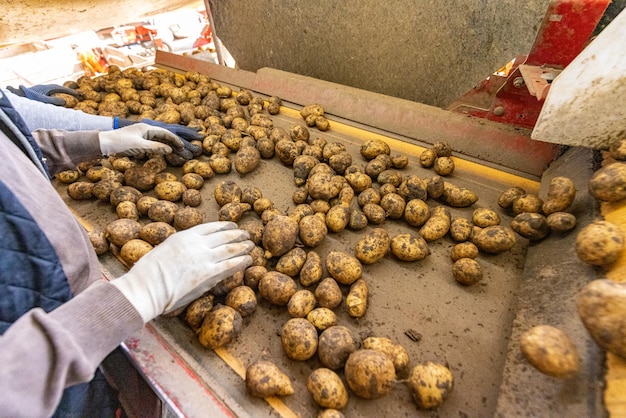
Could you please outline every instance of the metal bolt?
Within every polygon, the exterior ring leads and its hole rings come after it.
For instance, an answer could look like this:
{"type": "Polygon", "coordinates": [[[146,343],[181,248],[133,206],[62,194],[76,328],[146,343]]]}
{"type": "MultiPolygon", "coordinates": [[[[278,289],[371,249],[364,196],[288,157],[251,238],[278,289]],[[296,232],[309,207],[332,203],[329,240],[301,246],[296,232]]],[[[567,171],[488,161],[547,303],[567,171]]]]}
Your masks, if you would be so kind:
{"type": "Polygon", "coordinates": [[[493,111],[494,115],[498,116],[502,116],[505,112],[505,110],[503,106],[498,106],[493,109],[493,111]]]}
{"type": "Polygon", "coordinates": [[[516,77],[513,81],[513,86],[517,88],[520,88],[526,85],[525,84],[523,77],[516,77]]]}

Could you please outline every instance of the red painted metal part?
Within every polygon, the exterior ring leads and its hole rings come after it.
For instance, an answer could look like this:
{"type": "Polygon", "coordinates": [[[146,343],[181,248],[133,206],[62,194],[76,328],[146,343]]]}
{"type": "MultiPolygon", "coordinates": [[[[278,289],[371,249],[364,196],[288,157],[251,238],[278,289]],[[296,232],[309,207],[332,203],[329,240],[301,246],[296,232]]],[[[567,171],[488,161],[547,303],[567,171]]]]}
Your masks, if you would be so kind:
{"type": "Polygon", "coordinates": [[[552,0],[549,5],[531,51],[526,55],[517,56],[507,76],[491,75],[448,107],[448,110],[471,115],[506,124],[532,129],[537,121],[543,102],[530,94],[528,88],[519,80],[523,79],[518,66],[523,64],[563,69],[584,49],[611,0],[552,0]]]}

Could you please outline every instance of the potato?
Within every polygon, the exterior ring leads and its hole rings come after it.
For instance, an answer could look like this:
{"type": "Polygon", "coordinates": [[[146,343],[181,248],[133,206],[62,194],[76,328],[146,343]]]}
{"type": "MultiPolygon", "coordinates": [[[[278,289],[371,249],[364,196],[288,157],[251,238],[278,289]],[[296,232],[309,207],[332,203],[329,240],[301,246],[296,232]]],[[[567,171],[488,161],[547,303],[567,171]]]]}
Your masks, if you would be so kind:
{"type": "Polygon", "coordinates": [[[624,235],[620,228],[611,222],[600,220],[596,220],[583,228],[577,235],[575,249],[579,259],[588,264],[598,266],[607,266],[615,262],[619,258],[623,251],[624,245],[624,235]]]}
{"type": "Polygon", "coordinates": [[[433,168],[436,173],[441,176],[444,177],[448,176],[452,174],[455,168],[454,160],[448,156],[442,156],[436,158],[433,165],[433,168]]]}
{"type": "Polygon", "coordinates": [[[130,240],[139,238],[139,234],[142,226],[139,222],[129,219],[118,219],[109,223],[105,228],[105,236],[110,243],[119,247],[121,247],[130,240]]]}
{"type": "Polygon", "coordinates": [[[498,198],[498,205],[504,209],[510,209],[512,205],[514,200],[526,194],[526,191],[522,188],[518,186],[514,186],[507,189],[500,194],[498,198]]]}
{"type": "Polygon", "coordinates": [[[365,315],[369,290],[367,284],[363,279],[359,279],[351,285],[345,302],[347,309],[349,315],[354,318],[359,318],[365,315]]]}
{"type": "Polygon", "coordinates": [[[140,215],[145,216],[149,215],[148,214],[149,209],[154,203],[158,202],[158,199],[152,196],[143,196],[138,199],[136,203],[138,211],[139,211],[140,215]]]}
{"type": "Polygon", "coordinates": [[[428,183],[417,175],[410,175],[403,180],[398,187],[397,193],[403,197],[408,201],[415,199],[426,201],[428,194],[428,183]]]}
{"type": "Polygon", "coordinates": [[[141,192],[135,188],[130,186],[121,186],[111,192],[109,199],[112,206],[115,207],[121,202],[125,201],[129,201],[133,203],[137,203],[139,199],[143,196],[141,192]]]}
{"type": "Polygon", "coordinates": [[[311,170],[315,165],[319,164],[319,160],[311,155],[300,155],[295,158],[292,166],[293,170],[295,183],[297,186],[301,186],[305,184],[311,170]]]}
{"type": "Polygon", "coordinates": [[[606,202],[616,202],[626,198],[626,163],[622,162],[615,162],[604,166],[596,171],[591,177],[588,182],[588,188],[589,192],[595,199],[606,202]]]}
{"type": "Polygon", "coordinates": [[[341,303],[343,296],[340,288],[336,280],[331,277],[327,277],[319,282],[316,288],[314,293],[318,303],[318,306],[327,308],[332,309],[336,308],[341,303]]]}
{"type": "Polygon", "coordinates": [[[454,380],[451,371],[444,365],[428,361],[423,364],[419,364],[413,367],[409,375],[407,385],[412,397],[419,408],[424,409],[434,409],[438,407],[443,403],[453,390],[454,386],[454,380]]]}
{"type": "Polygon", "coordinates": [[[359,343],[350,329],[344,326],[336,325],[327,328],[319,334],[317,353],[322,365],[327,368],[334,370],[338,370],[342,368],[350,354],[359,348],[359,343]]]}
{"type": "Polygon", "coordinates": [[[308,251],[306,260],[301,270],[299,275],[300,283],[304,286],[310,286],[314,284],[319,282],[323,276],[323,265],[322,260],[320,256],[317,252],[313,251],[308,251]]]}
{"type": "Polygon", "coordinates": [[[374,228],[360,239],[355,246],[355,257],[364,264],[373,264],[382,259],[387,253],[390,247],[390,238],[388,232],[382,228],[374,228]]]}
{"type": "Polygon", "coordinates": [[[576,300],[578,313],[582,322],[593,339],[601,348],[626,360],[626,304],[626,283],[620,283],[604,279],[596,279],[586,284],[579,293],[576,300]]]}
{"type": "Polygon", "coordinates": [[[491,209],[487,208],[478,208],[473,211],[472,216],[472,220],[473,224],[477,226],[482,228],[486,227],[500,224],[500,217],[497,212],[491,209]]]}
{"type": "Polygon", "coordinates": [[[263,276],[259,282],[258,289],[261,296],[272,304],[280,306],[286,306],[293,294],[298,290],[297,285],[293,278],[277,271],[269,271],[263,275],[263,276]]]}
{"type": "Polygon", "coordinates": [[[335,279],[339,283],[345,285],[349,285],[353,283],[362,276],[362,263],[355,257],[342,251],[334,250],[328,253],[325,262],[326,268],[330,276],[335,279]]]}
{"type": "Polygon", "coordinates": [[[195,189],[188,189],[183,192],[182,198],[182,202],[185,206],[198,207],[202,202],[202,195],[200,191],[195,189]]]}
{"type": "Polygon", "coordinates": [[[224,157],[226,159],[222,159],[216,162],[208,161],[197,161],[193,166],[193,173],[200,175],[203,179],[208,180],[214,177],[215,173],[228,173],[230,170],[230,161],[228,158],[224,157]],[[216,170],[214,167],[215,164],[216,170]]]}
{"type": "Polygon", "coordinates": [[[425,168],[432,168],[437,158],[437,154],[435,150],[431,149],[425,149],[420,155],[420,162],[421,166],[425,168]]]}
{"type": "Polygon", "coordinates": [[[345,418],[345,415],[338,410],[330,408],[322,410],[318,413],[317,418],[345,418]]]}
{"type": "Polygon", "coordinates": [[[404,155],[396,154],[391,157],[392,165],[393,168],[398,169],[402,169],[406,167],[408,165],[409,161],[408,157],[404,155]]]}
{"type": "Polygon", "coordinates": [[[343,230],[348,226],[350,219],[350,205],[342,202],[338,204],[331,207],[326,214],[325,219],[325,223],[328,230],[332,232],[339,232],[343,230]]]}
{"type": "Polygon", "coordinates": [[[228,203],[235,201],[241,202],[242,190],[237,183],[231,180],[224,180],[217,184],[214,190],[214,197],[219,206],[223,206],[228,203]]]}
{"type": "Polygon", "coordinates": [[[277,142],[275,146],[275,155],[284,165],[288,166],[292,166],[299,153],[298,147],[296,143],[291,140],[285,139],[277,142]]]}
{"type": "Polygon", "coordinates": [[[528,193],[517,198],[512,202],[511,209],[512,213],[515,215],[526,212],[537,213],[541,213],[544,202],[539,196],[535,194],[528,193]]]}
{"type": "Polygon", "coordinates": [[[567,378],[577,373],[580,367],[580,357],[576,347],[567,334],[558,328],[548,325],[539,325],[531,328],[522,334],[520,338],[520,348],[523,355],[530,364],[541,372],[552,377],[563,378],[567,378]]]}
{"type": "Polygon", "coordinates": [[[362,157],[369,161],[381,154],[385,154],[390,155],[391,150],[388,144],[382,140],[378,139],[370,139],[361,145],[360,149],[360,153],[362,157]]]}
{"type": "Polygon", "coordinates": [[[551,231],[558,232],[566,232],[572,229],[576,226],[577,221],[575,215],[567,212],[554,212],[546,217],[546,222],[551,231]]]}
{"type": "Polygon", "coordinates": [[[548,215],[552,213],[564,211],[573,203],[576,193],[576,188],[573,182],[570,178],[562,176],[558,176],[551,179],[548,189],[547,196],[543,203],[542,210],[545,215],[548,215]]]}
{"type": "Polygon", "coordinates": [[[167,181],[178,181],[178,177],[173,173],[167,172],[160,172],[156,174],[155,175],[155,184],[158,184],[167,181]]]}
{"type": "Polygon", "coordinates": [[[479,250],[477,246],[471,242],[462,242],[453,246],[450,255],[451,261],[456,261],[462,258],[468,258],[475,259],[479,254],[479,250]]]}
{"type": "Polygon", "coordinates": [[[338,174],[344,174],[346,168],[352,165],[352,157],[350,153],[346,151],[342,151],[333,155],[329,157],[328,162],[329,166],[338,174]]]}
{"type": "Polygon", "coordinates": [[[454,262],[452,268],[452,272],[455,279],[458,283],[465,285],[471,285],[477,283],[482,279],[483,275],[482,268],[479,263],[475,260],[471,258],[460,258],[454,262]]]}
{"type": "Polygon", "coordinates": [[[151,222],[147,224],[142,226],[139,233],[139,238],[153,245],[158,245],[170,236],[176,232],[176,229],[171,225],[165,222],[151,222]]]}
{"type": "Polygon", "coordinates": [[[418,199],[413,199],[408,201],[405,207],[404,214],[404,218],[407,223],[411,226],[416,227],[420,227],[427,221],[430,216],[430,209],[428,205],[424,200],[418,199]]]}
{"type": "Polygon", "coordinates": [[[367,204],[371,203],[372,204],[379,204],[381,200],[381,197],[377,189],[373,188],[374,187],[369,187],[358,194],[357,198],[357,202],[360,207],[362,207],[367,204]]]}
{"type": "Polygon", "coordinates": [[[120,252],[120,256],[126,265],[131,266],[135,264],[138,260],[146,254],[153,249],[153,246],[147,242],[140,239],[131,239],[122,245],[120,252]]]}
{"type": "Polygon", "coordinates": [[[242,176],[251,172],[257,168],[260,164],[261,156],[259,152],[255,147],[249,146],[245,146],[240,148],[239,148],[233,160],[233,163],[236,171],[242,176]]]}
{"type": "Polygon", "coordinates": [[[314,293],[310,291],[305,289],[301,289],[296,291],[292,296],[287,304],[288,311],[291,316],[295,318],[305,318],[309,312],[311,312],[315,307],[317,302],[314,293]]]}
{"type": "Polygon", "coordinates": [[[305,250],[300,247],[294,247],[286,253],[281,256],[278,260],[275,269],[279,272],[285,274],[291,277],[294,277],[298,275],[300,271],[306,260],[307,254],[305,250]]]}
{"type": "Polygon", "coordinates": [[[225,296],[233,289],[244,284],[244,275],[243,271],[237,271],[232,275],[225,278],[219,282],[212,288],[209,291],[210,293],[220,297],[225,296]]]}
{"type": "Polygon", "coordinates": [[[420,236],[414,236],[409,233],[400,233],[391,238],[390,245],[391,252],[394,256],[403,261],[416,261],[421,260],[430,254],[430,250],[425,239],[420,236]]]}
{"type": "Polygon", "coordinates": [[[237,311],[243,318],[251,315],[255,312],[257,305],[257,301],[255,291],[251,288],[245,285],[241,285],[230,290],[226,296],[225,305],[229,306],[237,311]]]}
{"type": "Polygon", "coordinates": [[[444,237],[449,231],[451,224],[451,217],[449,209],[443,206],[437,206],[431,211],[431,215],[428,219],[422,226],[419,231],[419,235],[428,242],[434,241],[444,237]]]}
{"type": "Polygon", "coordinates": [[[138,220],[140,215],[139,214],[136,204],[130,201],[123,201],[118,204],[116,208],[116,213],[119,218],[126,218],[136,220],[138,220]]]}
{"type": "Polygon", "coordinates": [[[311,373],[307,379],[306,386],[308,391],[312,396],[315,402],[319,405],[324,408],[342,409],[346,407],[348,400],[348,393],[342,380],[337,373],[328,368],[318,368],[311,373]]]}
{"type": "Polygon", "coordinates": [[[81,173],[77,170],[67,170],[59,172],[55,176],[55,178],[60,182],[64,184],[70,184],[75,182],[79,180],[81,173]]]}
{"type": "Polygon", "coordinates": [[[252,266],[267,266],[267,260],[265,257],[265,251],[262,247],[257,245],[250,251],[249,255],[251,256],[252,260],[252,266]]]}
{"type": "Polygon", "coordinates": [[[368,224],[369,222],[366,216],[361,209],[354,209],[350,210],[348,228],[355,231],[364,229],[368,224]]]}
{"type": "Polygon", "coordinates": [[[328,232],[328,228],[326,224],[325,217],[314,215],[306,215],[299,221],[298,226],[299,231],[298,236],[301,242],[308,247],[314,248],[320,245],[325,239],[328,232]]]}
{"type": "Polygon", "coordinates": [[[299,230],[298,227],[298,223],[290,217],[283,215],[277,215],[265,225],[262,240],[263,247],[266,252],[266,258],[277,257],[281,256],[294,247],[299,230]]]}
{"type": "Polygon", "coordinates": [[[300,361],[308,360],[315,355],[318,345],[318,334],[316,328],[307,319],[301,318],[291,318],[283,326],[281,330],[281,342],[285,353],[290,359],[300,361]]]}
{"type": "Polygon", "coordinates": [[[200,190],[203,186],[205,181],[203,177],[196,173],[185,173],[181,178],[181,183],[188,189],[200,190]]]}
{"type": "Polygon", "coordinates": [[[195,331],[199,330],[206,315],[213,307],[215,295],[209,294],[204,294],[204,295],[194,300],[186,308],[183,317],[184,322],[195,331]]]}
{"type": "MultiPolygon", "coordinates": [[[[213,173],[222,174],[227,174],[231,171],[232,167],[232,162],[228,156],[222,156],[214,154],[209,157],[209,162],[208,162],[213,173]]],[[[197,167],[195,171],[197,172],[197,167]]]]}
{"type": "Polygon", "coordinates": [[[516,240],[514,231],[508,227],[500,225],[496,225],[476,230],[472,235],[472,241],[480,250],[488,253],[497,254],[507,251],[515,245],[516,240]]]}
{"type": "Polygon", "coordinates": [[[403,180],[402,174],[396,170],[392,169],[386,169],[379,173],[376,180],[379,185],[390,184],[395,185],[393,186],[398,187],[402,184],[403,180]]]}
{"type": "Polygon", "coordinates": [[[110,244],[107,239],[104,231],[89,231],[88,234],[89,239],[97,255],[102,255],[109,251],[110,244]]]}
{"type": "Polygon", "coordinates": [[[330,309],[325,307],[320,307],[312,309],[307,315],[306,319],[313,324],[318,331],[322,331],[332,326],[337,325],[338,321],[337,315],[330,309]]]}
{"type": "Polygon", "coordinates": [[[241,314],[236,310],[229,306],[218,304],[210,311],[206,315],[199,330],[198,335],[199,342],[205,347],[213,349],[222,347],[235,340],[241,331],[243,322],[241,314]]]}
{"type": "Polygon", "coordinates": [[[112,158],[110,157],[112,167],[116,170],[121,171],[119,172],[124,172],[129,168],[134,167],[136,166],[136,162],[132,160],[128,157],[112,158]]]}
{"type": "Polygon", "coordinates": [[[308,204],[304,203],[300,204],[299,204],[288,213],[288,216],[292,217],[296,222],[300,222],[302,218],[308,215],[314,215],[315,213],[313,209],[308,204]]]}
{"type": "MultiPolygon", "coordinates": [[[[305,119],[311,115],[316,116],[323,116],[325,111],[323,107],[324,106],[322,106],[318,104],[310,104],[305,106],[300,110],[300,114],[304,120],[305,119]]],[[[297,126],[301,126],[299,125],[294,125],[297,126]]]]}
{"type": "Polygon", "coordinates": [[[145,191],[153,189],[155,185],[155,172],[145,167],[132,167],[127,169],[124,173],[124,181],[125,185],[134,187],[140,191],[145,191]]]}
{"type": "Polygon", "coordinates": [[[350,389],[358,396],[365,399],[375,399],[380,398],[388,394],[395,385],[396,381],[396,375],[394,366],[392,360],[386,355],[379,351],[368,349],[360,349],[350,354],[345,364],[344,370],[347,383],[350,389]]]}
{"type": "Polygon", "coordinates": [[[442,176],[436,175],[426,180],[427,188],[427,194],[429,198],[435,199],[439,199],[443,195],[445,188],[445,181],[442,176]]]}
{"type": "Polygon", "coordinates": [[[346,173],[345,178],[349,185],[353,188],[356,193],[360,193],[367,189],[372,187],[372,178],[368,175],[364,173],[358,172],[347,174],[346,173]]]}
{"type": "Polygon", "coordinates": [[[432,148],[435,152],[438,158],[439,157],[447,157],[451,156],[452,152],[452,148],[448,142],[446,141],[438,141],[433,144],[432,148]]]}
{"type": "Polygon", "coordinates": [[[88,168],[85,174],[88,180],[95,183],[103,179],[103,176],[112,170],[108,167],[107,167],[100,165],[95,165],[93,166],[88,168]]]}
{"type": "Polygon", "coordinates": [[[329,200],[338,195],[341,189],[341,186],[337,180],[335,175],[329,173],[319,172],[309,177],[306,184],[309,195],[312,199],[318,199],[329,200]]]}
{"type": "Polygon", "coordinates": [[[452,239],[457,242],[463,242],[469,240],[472,234],[474,226],[470,220],[466,218],[462,217],[458,217],[453,219],[450,226],[449,233],[452,239]]]}
{"type": "Polygon", "coordinates": [[[524,212],[515,216],[511,222],[510,227],[521,236],[530,240],[540,240],[546,237],[551,232],[545,216],[539,213],[524,212]]]}
{"type": "Polygon", "coordinates": [[[87,200],[93,198],[93,193],[94,183],[83,181],[78,181],[70,184],[67,188],[67,192],[69,197],[75,200],[87,200]]]}
{"type": "Polygon", "coordinates": [[[148,210],[148,215],[149,219],[155,222],[160,222],[173,223],[175,215],[179,208],[177,204],[173,202],[165,200],[158,200],[150,206],[148,210]]]}
{"type": "Polygon", "coordinates": [[[122,186],[122,183],[112,180],[104,179],[97,182],[93,187],[92,191],[92,195],[97,198],[102,202],[110,202],[110,196],[112,191],[122,186]]]}
{"type": "Polygon", "coordinates": [[[330,206],[329,202],[321,199],[316,199],[311,201],[309,205],[313,209],[315,213],[318,213],[327,214],[330,209],[330,206]]]}
{"type": "Polygon", "coordinates": [[[219,209],[218,214],[218,221],[225,221],[238,222],[242,218],[245,213],[251,209],[251,205],[246,203],[242,203],[237,201],[227,203],[219,209]]]}
{"type": "Polygon", "coordinates": [[[440,200],[446,204],[453,207],[468,207],[478,201],[478,196],[474,192],[469,189],[462,187],[456,186],[449,182],[444,182],[444,190],[442,196],[441,194],[440,200]]]}
{"type": "Polygon", "coordinates": [[[253,397],[264,398],[279,396],[287,396],[295,393],[291,379],[275,364],[269,361],[257,361],[246,368],[245,380],[247,392],[253,397]]]}
{"type": "Polygon", "coordinates": [[[396,373],[399,374],[408,369],[409,363],[409,355],[406,349],[401,345],[392,341],[391,339],[384,337],[367,337],[363,342],[362,348],[380,351],[389,357],[393,362],[396,373]]]}
{"type": "Polygon", "coordinates": [[[384,210],[386,217],[393,219],[400,219],[404,214],[405,209],[406,205],[405,199],[397,193],[388,193],[383,196],[380,203],[380,207],[384,210]]]}

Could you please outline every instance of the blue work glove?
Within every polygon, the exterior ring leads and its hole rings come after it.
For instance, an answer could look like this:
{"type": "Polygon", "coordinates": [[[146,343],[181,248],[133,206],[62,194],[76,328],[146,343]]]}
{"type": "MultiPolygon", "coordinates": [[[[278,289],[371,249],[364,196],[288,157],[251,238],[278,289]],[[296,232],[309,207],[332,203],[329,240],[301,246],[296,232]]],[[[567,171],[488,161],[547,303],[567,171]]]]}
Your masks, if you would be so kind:
{"type": "Polygon", "coordinates": [[[79,99],[82,99],[82,94],[76,90],[55,84],[49,84],[45,85],[41,84],[39,85],[35,85],[31,87],[26,87],[20,84],[19,89],[9,86],[7,88],[8,90],[17,95],[41,102],[61,106],[65,106],[66,102],[63,98],[51,96],[56,93],[63,93],[71,95],[79,99]]]}
{"type": "Polygon", "coordinates": [[[148,124],[152,126],[159,127],[167,130],[181,138],[183,141],[185,149],[181,151],[174,149],[174,153],[179,155],[185,159],[188,160],[201,153],[203,148],[189,142],[195,140],[201,140],[205,137],[197,129],[178,124],[170,124],[145,118],[138,122],[129,119],[121,118],[117,118],[114,121],[114,129],[131,125],[139,122],[148,124]]]}

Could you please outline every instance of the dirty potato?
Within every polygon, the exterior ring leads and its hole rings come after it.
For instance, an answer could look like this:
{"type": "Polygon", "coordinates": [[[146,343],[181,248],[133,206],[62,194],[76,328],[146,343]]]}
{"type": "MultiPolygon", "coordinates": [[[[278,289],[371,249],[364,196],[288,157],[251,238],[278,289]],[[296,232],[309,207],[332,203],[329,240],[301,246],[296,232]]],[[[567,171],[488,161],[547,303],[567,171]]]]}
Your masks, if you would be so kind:
{"type": "Polygon", "coordinates": [[[140,223],[131,219],[118,219],[109,223],[105,228],[104,232],[107,239],[111,244],[121,247],[129,240],[139,238],[139,234],[142,227],[140,223]]]}
{"type": "Polygon", "coordinates": [[[308,391],[311,395],[316,403],[323,408],[342,409],[346,407],[348,400],[348,393],[342,380],[338,374],[329,368],[318,368],[313,371],[307,379],[306,386],[308,391]]]}
{"type": "Polygon", "coordinates": [[[109,251],[110,244],[107,239],[104,231],[97,231],[93,230],[88,232],[88,236],[96,254],[100,255],[104,254],[109,251]]]}
{"type": "Polygon", "coordinates": [[[269,271],[263,275],[263,276],[259,282],[258,287],[258,291],[262,297],[272,304],[280,306],[286,306],[293,294],[298,290],[297,285],[293,278],[277,271],[269,271]]]}
{"type": "Polygon", "coordinates": [[[155,197],[151,196],[143,196],[138,199],[136,203],[138,211],[139,211],[140,215],[145,216],[147,217],[150,206],[160,200],[155,197]]]}
{"type": "Polygon", "coordinates": [[[355,257],[364,264],[373,264],[382,259],[387,253],[390,247],[390,238],[388,232],[382,228],[374,228],[360,239],[355,246],[355,257]]]}
{"type": "Polygon", "coordinates": [[[360,153],[362,157],[369,161],[381,154],[385,154],[390,155],[391,150],[388,144],[382,140],[378,139],[370,139],[361,145],[360,149],[360,153]]]}
{"type": "Polygon", "coordinates": [[[120,252],[120,256],[128,266],[132,266],[142,257],[146,254],[153,249],[153,246],[147,242],[137,238],[138,239],[132,239],[128,241],[121,247],[120,252]]]}
{"type": "Polygon", "coordinates": [[[318,333],[314,325],[304,318],[291,318],[282,326],[281,333],[281,341],[285,354],[291,359],[299,361],[307,360],[314,356],[317,350],[318,344],[318,333]]]}
{"type": "Polygon", "coordinates": [[[428,242],[434,241],[444,237],[449,231],[451,224],[451,217],[449,209],[443,206],[437,206],[431,211],[431,215],[428,219],[422,226],[419,231],[419,235],[428,242]]]}
{"type": "Polygon", "coordinates": [[[368,349],[360,349],[349,355],[344,367],[345,378],[350,389],[358,396],[365,399],[375,399],[380,398],[388,394],[395,385],[396,381],[396,375],[394,365],[391,359],[385,354],[379,351],[368,349]]]}
{"type": "Polygon", "coordinates": [[[550,233],[550,229],[547,223],[546,217],[542,214],[538,213],[525,212],[516,215],[510,224],[511,228],[520,235],[525,238],[534,241],[543,239],[550,233]]]}
{"type": "Polygon", "coordinates": [[[400,219],[404,214],[406,203],[405,198],[396,193],[388,193],[383,196],[380,203],[380,206],[385,212],[386,217],[393,219],[400,219]]]}
{"type": "Polygon", "coordinates": [[[369,290],[367,284],[363,279],[359,279],[351,285],[348,294],[347,294],[345,303],[349,315],[354,318],[359,318],[364,316],[367,309],[367,305],[369,290]]]}
{"type": "Polygon", "coordinates": [[[420,236],[414,236],[409,233],[400,233],[391,238],[390,245],[391,253],[400,260],[405,261],[416,261],[421,260],[430,254],[430,251],[426,240],[420,236]]]}
{"type": "Polygon", "coordinates": [[[281,256],[294,247],[299,230],[298,227],[298,223],[293,219],[285,215],[277,215],[268,222],[265,226],[262,239],[263,248],[266,250],[266,258],[277,257],[281,256]]]}
{"type": "Polygon", "coordinates": [[[353,283],[362,276],[362,263],[355,257],[342,251],[334,250],[328,253],[325,262],[326,268],[330,276],[335,279],[339,283],[345,285],[349,285],[353,283]]]}
{"type": "Polygon", "coordinates": [[[319,334],[317,353],[320,360],[323,366],[333,370],[337,370],[342,368],[350,354],[358,349],[359,345],[358,341],[350,329],[341,325],[336,325],[327,328],[319,334]]]}
{"type": "Polygon", "coordinates": [[[310,286],[318,282],[322,279],[324,271],[323,270],[323,263],[321,257],[317,252],[313,251],[308,251],[306,260],[300,271],[299,278],[302,286],[310,286]]]}
{"type": "Polygon", "coordinates": [[[469,240],[472,234],[474,226],[472,222],[468,219],[463,217],[457,217],[452,220],[450,227],[449,233],[452,239],[457,242],[463,242],[469,240]]]}
{"type": "Polygon", "coordinates": [[[240,147],[234,158],[233,163],[236,171],[242,176],[251,172],[259,166],[261,158],[259,151],[255,147],[249,146],[240,147]]]}
{"type": "Polygon", "coordinates": [[[331,309],[324,307],[317,307],[312,310],[307,314],[306,319],[314,325],[316,329],[320,332],[332,326],[337,325],[338,321],[337,315],[331,309]]]}
{"type": "Polygon", "coordinates": [[[569,231],[575,227],[577,222],[576,216],[570,213],[566,212],[554,212],[546,217],[546,222],[551,231],[557,232],[565,232],[569,231]]]}
{"type": "Polygon", "coordinates": [[[183,317],[184,322],[195,331],[199,330],[203,320],[206,315],[213,307],[215,297],[211,294],[206,294],[191,302],[186,308],[183,317]]]}
{"type": "Polygon", "coordinates": [[[580,358],[577,348],[567,334],[558,328],[548,325],[539,325],[531,328],[522,334],[520,338],[520,348],[522,353],[531,365],[543,373],[553,377],[562,378],[567,378],[577,373],[580,367],[580,358]]]}
{"type": "Polygon", "coordinates": [[[298,275],[300,271],[306,260],[307,254],[305,250],[300,247],[294,247],[286,253],[279,257],[275,269],[279,272],[287,275],[291,277],[294,277],[298,275]]]}
{"type": "Polygon", "coordinates": [[[122,201],[129,201],[135,203],[143,196],[142,192],[130,186],[121,186],[111,192],[109,199],[112,206],[115,207],[122,201]]]}
{"type": "Polygon", "coordinates": [[[526,212],[537,213],[541,213],[544,202],[537,194],[527,193],[517,198],[512,202],[511,209],[512,213],[515,215],[526,212]]]}
{"type": "Polygon", "coordinates": [[[138,220],[140,215],[135,203],[131,201],[123,201],[118,204],[116,208],[116,213],[119,218],[126,218],[136,220],[138,220]]]}
{"type": "Polygon", "coordinates": [[[501,193],[498,198],[498,205],[502,208],[507,210],[511,208],[514,200],[526,194],[526,191],[522,188],[518,186],[514,186],[508,188],[501,193]]]}
{"type": "Polygon", "coordinates": [[[409,355],[406,349],[400,344],[396,343],[390,339],[385,337],[367,337],[363,342],[363,349],[370,349],[379,351],[389,356],[393,363],[397,374],[400,374],[406,371],[409,365],[409,355]]]}
{"type": "Polygon", "coordinates": [[[229,306],[218,304],[210,311],[206,315],[199,330],[198,335],[199,343],[206,347],[213,349],[222,347],[235,340],[241,331],[243,322],[241,314],[237,311],[229,306]]]}
{"type": "Polygon", "coordinates": [[[227,203],[218,210],[218,221],[225,221],[238,222],[242,218],[245,213],[251,209],[251,205],[246,203],[242,203],[237,201],[227,203]]]}
{"type": "Polygon", "coordinates": [[[302,289],[295,292],[292,296],[287,304],[287,308],[290,315],[295,318],[305,318],[315,307],[317,303],[314,293],[306,289],[302,289]]]}
{"type": "Polygon", "coordinates": [[[479,254],[479,250],[477,246],[471,242],[467,241],[468,242],[462,242],[457,244],[453,246],[451,250],[450,257],[452,261],[456,261],[462,258],[468,258],[475,259],[479,254]]]}
{"type": "Polygon", "coordinates": [[[585,327],[595,342],[602,348],[626,360],[626,283],[620,283],[605,279],[596,279],[586,284],[578,294],[576,302],[579,316],[585,327]]]}
{"type": "Polygon", "coordinates": [[[261,398],[265,398],[277,396],[287,396],[295,393],[291,379],[275,364],[269,361],[260,360],[247,367],[245,377],[247,393],[254,397],[261,398]]]}
{"type": "Polygon", "coordinates": [[[597,170],[591,177],[588,182],[588,188],[589,192],[595,199],[606,202],[616,202],[626,198],[626,163],[619,161],[607,165],[597,170]]]}
{"type": "Polygon", "coordinates": [[[305,246],[313,248],[317,247],[325,240],[328,230],[324,216],[312,215],[305,215],[298,223],[299,231],[298,235],[300,240],[305,246]]]}
{"type": "Polygon", "coordinates": [[[67,188],[67,192],[69,197],[75,200],[88,200],[93,197],[93,193],[94,183],[85,181],[78,181],[70,184],[67,188]]]}
{"type": "Polygon", "coordinates": [[[56,174],[55,177],[58,181],[64,184],[70,184],[75,182],[79,180],[81,173],[77,170],[66,170],[56,174]]]}
{"type": "Polygon", "coordinates": [[[558,176],[551,179],[548,189],[547,196],[543,203],[542,210],[546,216],[555,212],[560,212],[564,211],[573,203],[576,193],[576,188],[574,183],[570,178],[562,176],[558,176]]]}
{"type": "Polygon", "coordinates": [[[240,285],[230,290],[226,296],[225,305],[235,309],[243,318],[251,315],[255,312],[257,305],[257,301],[255,291],[251,288],[244,285],[240,285]]]}
{"type": "Polygon", "coordinates": [[[340,305],[342,301],[343,297],[341,290],[336,280],[331,277],[327,277],[319,282],[316,288],[314,293],[319,307],[323,307],[333,309],[340,305]]]}
{"type": "Polygon", "coordinates": [[[140,191],[145,191],[153,189],[155,185],[155,172],[145,167],[132,167],[127,169],[124,173],[124,181],[125,185],[134,187],[140,191]]]}
{"type": "Polygon", "coordinates": [[[598,266],[607,266],[613,263],[619,258],[623,251],[624,247],[624,235],[618,226],[610,222],[602,220],[596,220],[583,228],[577,235],[575,249],[579,259],[588,264],[598,266]]]}
{"type": "Polygon", "coordinates": [[[500,224],[500,217],[497,212],[492,209],[486,208],[478,208],[473,211],[472,216],[472,223],[477,226],[482,228],[486,227],[500,224]]]}
{"type": "Polygon", "coordinates": [[[420,227],[427,221],[430,216],[430,209],[427,203],[423,200],[416,198],[408,201],[405,207],[404,214],[404,218],[407,223],[411,226],[416,227],[420,227]]]}
{"type": "Polygon", "coordinates": [[[162,222],[173,223],[175,215],[179,208],[177,204],[173,202],[165,200],[157,200],[157,202],[153,203],[148,210],[148,218],[154,222],[162,222]]]}
{"type": "Polygon", "coordinates": [[[412,397],[419,408],[428,410],[437,408],[444,402],[453,390],[454,386],[454,381],[453,376],[449,368],[441,364],[428,361],[425,363],[414,366],[410,372],[407,384],[412,397]]]}
{"type": "Polygon", "coordinates": [[[157,245],[164,241],[170,236],[176,232],[176,230],[173,226],[168,223],[164,222],[151,222],[142,226],[139,232],[139,238],[153,245],[157,245]]]}
{"type": "Polygon", "coordinates": [[[421,166],[425,168],[432,168],[437,158],[437,154],[435,150],[434,150],[430,148],[425,150],[420,154],[420,162],[421,166]]]}
{"type": "Polygon", "coordinates": [[[482,267],[477,261],[472,258],[460,258],[454,262],[452,268],[452,272],[455,279],[458,283],[465,285],[471,285],[477,283],[481,280],[483,276],[482,267]]]}
{"type": "Polygon", "coordinates": [[[325,222],[328,230],[332,232],[339,232],[343,230],[348,226],[350,219],[350,208],[349,204],[342,202],[330,207],[325,217],[325,222]]]}
{"type": "Polygon", "coordinates": [[[501,225],[497,225],[484,228],[478,228],[472,235],[472,241],[480,250],[488,253],[497,254],[507,251],[513,247],[516,242],[515,233],[511,228],[501,225]]]}
{"type": "Polygon", "coordinates": [[[478,201],[478,197],[475,192],[469,189],[463,187],[457,186],[449,182],[444,182],[444,189],[442,194],[440,200],[446,204],[452,207],[468,207],[478,201]]]}
{"type": "Polygon", "coordinates": [[[443,177],[450,176],[453,172],[455,168],[455,164],[453,159],[448,156],[442,156],[435,159],[433,166],[434,171],[439,175],[443,177]]]}

